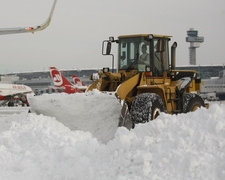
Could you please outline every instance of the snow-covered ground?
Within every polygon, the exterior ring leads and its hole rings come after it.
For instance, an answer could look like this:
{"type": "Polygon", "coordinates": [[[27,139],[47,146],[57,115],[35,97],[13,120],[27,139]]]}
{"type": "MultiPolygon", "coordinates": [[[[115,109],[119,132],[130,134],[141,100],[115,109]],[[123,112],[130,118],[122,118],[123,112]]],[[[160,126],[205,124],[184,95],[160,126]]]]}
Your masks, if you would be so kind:
{"type": "Polygon", "coordinates": [[[29,112],[30,107],[24,107],[20,106],[16,107],[12,107],[4,106],[5,107],[0,107],[0,117],[4,116],[8,116],[16,113],[18,114],[19,113],[25,112],[29,112]]]}
{"type": "Polygon", "coordinates": [[[94,94],[86,96],[74,94],[72,95],[45,95],[31,99],[34,108],[42,107],[40,110],[46,109],[46,115],[40,114],[23,112],[5,116],[0,116],[0,179],[7,180],[75,180],[145,180],[184,180],[188,179],[201,180],[220,180],[225,179],[225,104],[221,103],[212,103],[209,109],[202,108],[193,113],[174,115],[162,114],[155,120],[149,123],[136,125],[135,129],[129,131],[125,128],[120,128],[116,129],[115,126],[118,121],[119,111],[114,107],[118,107],[117,103],[112,96],[109,98],[102,94],[94,94]],[[83,128],[86,122],[89,122],[85,131],[78,130],[76,123],[83,128]],[[57,118],[46,116],[54,111],[58,111],[57,118]],[[68,123],[71,117],[69,113],[73,113],[73,119],[75,123],[68,123]],[[92,99],[90,105],[86,99],[92,99]],[[94,111],[99,106],[99,112],[94,111]],[[76,111],[83,108],[82,112],[76,111]],[[110,107],[112,111],[108,111],[110,107]]]}

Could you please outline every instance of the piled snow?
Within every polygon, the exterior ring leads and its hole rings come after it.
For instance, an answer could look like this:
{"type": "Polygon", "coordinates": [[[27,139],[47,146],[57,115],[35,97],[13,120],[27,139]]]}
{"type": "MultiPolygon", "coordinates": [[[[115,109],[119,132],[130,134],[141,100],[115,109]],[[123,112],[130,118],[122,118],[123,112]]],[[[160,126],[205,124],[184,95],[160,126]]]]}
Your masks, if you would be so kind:
{"type": "MultiPolygon", "coordinates": [[[[136,127],[130,131],[124,128],[118,128],[113,138],[107,142],[103,143],[88,132],[73,130],[58,121],[53,117],[31,113],[14,114],[6,117],[0,117],[0,179],[15,180],[13,179],[24,180],[56,180],[68,179],[97,180],[141,180],[187,179],[218,180],[225,179],[225,104],[212,104],[208,110],[203,108],[193,113],[175,115],[161,114],[156,120],[149,123],[136,125],[136,127]]],[[[76,104],[82,106],[85,101],[74,102],[70,101],[65,97],[66,102],[73,106],[75,111],[76,104]]],[[[100,116],[108,116],[106,111],[101,111],[100,116]]],[[[95,116],[89,116],[90,121],[97,121],[95,116]]],[[[106,131],[102,136],[108,136],[106,131]]],[[[117,121],[114,115],[112,120],[117,121]]],[[[48,97],[50,102],[52,96],[48,97]]],[[[44,99],[48,99],[47,94],[44,99]]],[[[65,112],[64,117],[69,112],[65,112]]],[[[60,103],[64,100],[60,99],[60,103]]]]}
{"type": "Polygon", "coordinates": [[[110,94],[102,93],[98,90],[94,90],[87,93],[63,94],[65,93],[53,94],[45,94],[41,96],[33,96],[29,97],[29,102],[31,106],[31,111],[36,113],[54,117],[72,130],[81,130],[87,132],[91,132],[93,136],[97,138],[103,142],[107,142],[113,138],[118,126],[121,106],[114,94],[110,94]],[[104,134],[104,136],[101,135],[104,134]]]}

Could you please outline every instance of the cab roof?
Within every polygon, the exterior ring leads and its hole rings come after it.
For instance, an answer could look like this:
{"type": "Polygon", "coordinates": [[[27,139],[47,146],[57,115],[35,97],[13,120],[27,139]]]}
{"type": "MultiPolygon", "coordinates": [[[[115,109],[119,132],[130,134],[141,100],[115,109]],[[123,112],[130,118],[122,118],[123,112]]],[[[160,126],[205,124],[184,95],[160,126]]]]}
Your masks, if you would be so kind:
{"type": "Polygon", "coordinates": [[[153,37],[160,38],[170,38],[173,36],[166,35],[152,34],[133,34],[129,35],[122,35],[117,38],[121,39],[119,38],[125,38],[140,37],[149,37],[149,35],[152,35],[153,37]]]}

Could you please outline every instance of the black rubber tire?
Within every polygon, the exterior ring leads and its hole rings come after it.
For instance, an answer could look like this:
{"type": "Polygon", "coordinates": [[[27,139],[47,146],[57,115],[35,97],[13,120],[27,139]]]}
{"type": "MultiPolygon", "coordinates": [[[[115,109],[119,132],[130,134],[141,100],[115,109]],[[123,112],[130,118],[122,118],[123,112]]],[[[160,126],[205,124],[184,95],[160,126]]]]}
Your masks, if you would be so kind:
{"type": "Polygon", "coordinates": [[[205,104],[203,99],[197,94],[191,93],[186,93],[188,94],[184,94],[183,99],[183,112],[185,112],[183,113],[192,112],[201,107],[205,107],[205,104]]]}
{"type": "Polygon", "coordinates": [[[165,107],[161,97],[158,95],[154,93],[145,93],[138,95],[132,103],[130,112],[132,123],[135,124],[148,122],[151,120],[155,119],[160,113],[161,112],[165,112],[165,107]]]}
{"type": "Polygon", "coordinates": [[[8,103],[8,107],[13,107],[14,106],[14,102],[10,100],[8,103]]]}

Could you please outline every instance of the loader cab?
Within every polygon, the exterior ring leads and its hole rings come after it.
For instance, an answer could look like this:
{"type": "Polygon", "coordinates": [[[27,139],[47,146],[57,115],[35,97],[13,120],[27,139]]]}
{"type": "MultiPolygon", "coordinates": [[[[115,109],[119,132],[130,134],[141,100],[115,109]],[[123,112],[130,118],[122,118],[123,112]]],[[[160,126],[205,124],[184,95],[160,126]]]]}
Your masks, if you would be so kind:
{"type": "Polygon", "coordinates": [[[169,40],[170,40],[168,36],[159,36],[150,34],[146,34],[144,35],[136,35],[124,36],[120,36],[118,41],[119,45],[118,54],[118,71],[127,71],[136,70],[139,72],[151,71],[153,76],[162,76],[164,71],[169,71],[169,57],[168,44],[169,40]]]}

